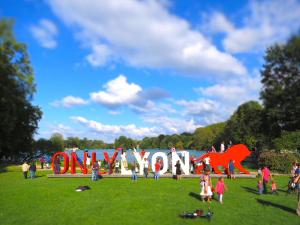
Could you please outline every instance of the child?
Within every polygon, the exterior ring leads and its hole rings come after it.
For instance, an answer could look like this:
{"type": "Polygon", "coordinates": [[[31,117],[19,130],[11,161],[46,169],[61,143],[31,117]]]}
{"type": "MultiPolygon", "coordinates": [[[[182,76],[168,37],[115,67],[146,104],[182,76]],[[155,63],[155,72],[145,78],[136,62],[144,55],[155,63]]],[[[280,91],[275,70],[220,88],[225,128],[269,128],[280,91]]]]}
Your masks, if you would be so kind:
{"type": "Polygon", "coordinates": [[[227,190],[227,188],[224,182],[224,179],[221,177],[220,177],[218,182],[217,183],[216,188],[216,192],[218,193],[219,199],[219,201],[222,205],[223,203],[223,195],[225,190],[227,190]]]}
{"type": "Polygon", "coordinates": [[[259,180],[257,185],[258,189],[258,191],[260,195],[263,194],[263,184],[261,180],[259,180]]]}
{"type": "Polygon", "coordinates": [[[99,170],[99,166],[98,162],[94,162],[93,164],[92,171],[92,181],[97,181],[98,179],[99,170]]]}
{"type": "Polygon", "coordinates": [[[278,195],[277,190],[277,186],[275,180],[272,180],[271,191],[272,194],[274,194],[278,195]]]}
{"type": "Polygon", "coordinates": [[[201,196],[203,202],[206,197],[208,202],[210,202],[211,199],[213,194],[211,189],[212,185],[211,179],[209,175],[209,172],[207,171],[200,183],[202,189],[201,190],[200,196],[201,196]]]}

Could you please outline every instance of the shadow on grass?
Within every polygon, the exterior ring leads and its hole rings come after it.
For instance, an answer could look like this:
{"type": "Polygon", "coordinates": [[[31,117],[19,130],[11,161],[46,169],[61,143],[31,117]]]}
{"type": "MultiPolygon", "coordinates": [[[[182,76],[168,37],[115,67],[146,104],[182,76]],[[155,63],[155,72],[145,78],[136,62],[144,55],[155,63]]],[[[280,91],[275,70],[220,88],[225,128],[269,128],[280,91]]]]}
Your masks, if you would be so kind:
{"type": "Polygon", "coordinates": [[[190,196],[195,198],[196,199],[201,201],[202,200],[200,195],[196,193],[192,192],[189,193],[190,196]]]}
{"type": "Polygon", "coordinates": [[[271,206],[275,208],[278,208],[284,211],[294,214],[296,214],[296,210],[283,205],[282,205],[268,201],[260,199],[256,199],[258,203],[259,203],[265,206],[271,206]]]}
{"type": "Polygon", "coordinates": [[[254,194],[259,195],[258,190],[256,189],[243,186],[241,187],[246,190],[246,191],[254,194]]]}

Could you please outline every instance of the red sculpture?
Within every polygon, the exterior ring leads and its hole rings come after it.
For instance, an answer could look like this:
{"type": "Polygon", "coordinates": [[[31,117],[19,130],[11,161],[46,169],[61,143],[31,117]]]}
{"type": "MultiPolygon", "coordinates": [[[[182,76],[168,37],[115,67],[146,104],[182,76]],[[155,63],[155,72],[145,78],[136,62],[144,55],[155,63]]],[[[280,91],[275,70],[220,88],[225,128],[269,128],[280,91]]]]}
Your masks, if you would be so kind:
{"type": "Polygon", "coordinates": [[[117,148],[119,149],[115,149],[115,151],[111,159],[109,157],[108,153],[106,152],[103,153],[106,161],[109,165],[109,174],[112,174],[113,172],[113,165],[118,154],[118,151],[121,149],[117,148]]]}
{"type": "MultiPolygon", "coordinates": [[[[234,145],[225,152],[223,153],[207,153],[196,159],[195,158],[195,163],[199,162],[208,157],[210,158],[210,164],[211,166],[214,170],[216,174],[220,174],[223,173],[219,170],[218,166],[223,166],[227,170],[230,160],[234,160],[234,166],[242,172],[246,174],[249,174],[249,170],[248,172],[241,164],[241,162],[251,154],[251,152],[245,145],[241,144],[236,144],[238,145],[234,145]]],[[[201,170],[203,169],[203,165],[201,166],[196,167],[196,170],[195,170],[197,174],[201,174],[201,170]]]]}
{"type": "Polygon", "coordinates": [[[56,152],[52,158],[52,169],[54,172],[55,173],[56,173],[56,169],[55,167],[57,159],[59,164],[61,162],[58,159],[59,155],[60,156],[64,157],[64,169],[60,171],[60,174],[63,174],[67,172],[69,168],[69,158],[67,154],[63,152],[57,152],[57,154],[56,152]]]}
{"type": "Polygon", "coordinates": [[[86,162],[87,154],[89,153],[85,152],[84,155],[84,161],[83,165],[79,162],[77,154],[74,152],[72,152],[71,155],[71,174],[75,174],[76,172],[76,164],[78,164],[78,165],[81,170],[83,174],[87,174],[88,170],[86,166],[86,162]]]}

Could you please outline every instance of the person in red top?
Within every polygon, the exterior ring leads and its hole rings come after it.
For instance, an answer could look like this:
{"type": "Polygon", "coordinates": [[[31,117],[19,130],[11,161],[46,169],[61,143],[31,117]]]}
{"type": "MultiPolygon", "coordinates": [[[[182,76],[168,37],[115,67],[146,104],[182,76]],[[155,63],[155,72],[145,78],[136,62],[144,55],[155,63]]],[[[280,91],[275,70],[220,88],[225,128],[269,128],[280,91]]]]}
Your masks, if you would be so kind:
{"type": "Polygon", "coordinates": [[[159,160],[157,160],[154,166],[155,168],[154,179],[157,180],[159,179],[159,174],[160,176],[159,171],[160,173],[161,163],[160,165],[159,160]]]}
{"type": "Polygon", "coordinates": [[[270,180],[271,176],[270,170],[266,167],[268,166],[264,166],[263,170],[262,171],[262,175],[263,189],[263,193],[266,194],[267,194],[267,185],[270,180]]]}

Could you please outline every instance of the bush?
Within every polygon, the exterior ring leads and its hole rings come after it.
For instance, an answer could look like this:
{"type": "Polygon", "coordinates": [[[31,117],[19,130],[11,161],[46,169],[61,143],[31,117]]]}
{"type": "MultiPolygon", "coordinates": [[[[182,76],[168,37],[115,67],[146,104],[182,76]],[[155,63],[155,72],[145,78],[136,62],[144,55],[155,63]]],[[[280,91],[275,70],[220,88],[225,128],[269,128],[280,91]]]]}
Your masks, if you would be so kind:
{"type": "Polygon", "coordinates": [[[262,151],[264,152],[260,153],[258,160],[258,163],[259,167],[268,166],[270,169],[271,170],[284,173],[290,173],[290,172],[292,165],[293,162],[298,161],[300,160],[299,154],[293,153],[281,153],[274,151],[262,151]]]}
{"type": "Polygon", "coordinates": [[[296,131],[292,132],[283,132],[281,136],[280,137],[275,139],[274,142],[275,149],[279,151],[285,150],[292,151],[300,151],[300,131],[296,131]]]}

